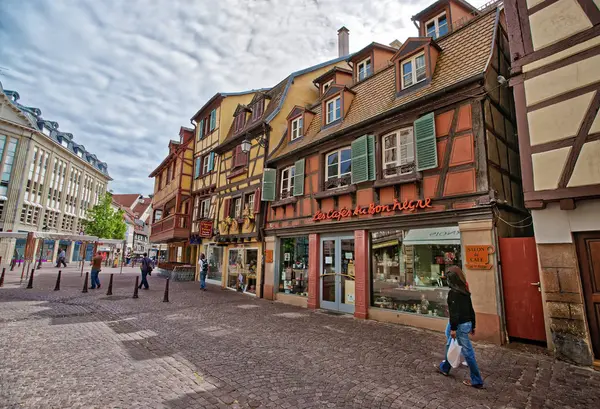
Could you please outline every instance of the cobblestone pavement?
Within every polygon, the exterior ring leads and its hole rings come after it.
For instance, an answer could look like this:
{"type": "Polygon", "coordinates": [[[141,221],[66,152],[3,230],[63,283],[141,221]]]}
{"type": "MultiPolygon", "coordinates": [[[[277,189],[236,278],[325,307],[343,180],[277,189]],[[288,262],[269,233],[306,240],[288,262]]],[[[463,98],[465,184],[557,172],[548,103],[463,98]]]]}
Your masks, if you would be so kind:
{"type": "Polygon", "coordinates": [[[150,291],[140,291],[139,299],[131,299],[135,275],[131,270],[115,275],[113,296],[106,296],[107,274],[101,273],[102,289],[81,293],[82,279],[74,267],[64,271],[60,291],[53,291],[56,271],[47,267],[35,273],[34,289],[25,289],[26,282],[19,286],[20,270],[8,274],[5,287],[0,289],[0,408],[445,408],[600,408],[600,373],[554,360],[548,356],[480,343],[476,345],[476,353],[487,387],[483,390],[469,389],[460,383],[469,375],[466,369],[458,369],[448,378],[435,373],[434,366],[442,358],[443,336],[432,332],[316,312],[259,299],[210,286],[207,292],[200,292],[196,283],[171,282],[170,303],[162,303],[165,279],[150,277],[150,291]]]}

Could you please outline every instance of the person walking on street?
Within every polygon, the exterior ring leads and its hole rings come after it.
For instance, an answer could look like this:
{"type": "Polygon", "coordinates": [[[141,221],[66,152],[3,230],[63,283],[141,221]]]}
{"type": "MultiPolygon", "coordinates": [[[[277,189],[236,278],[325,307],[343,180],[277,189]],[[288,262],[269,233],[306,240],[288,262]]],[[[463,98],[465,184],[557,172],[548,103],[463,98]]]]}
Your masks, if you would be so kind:
{"type": "Polygon", "coordinates": [[[147,280],[147,276],[151,274],[153,267],[152,259],[148,258],[147,253],[144,253],[141,262],[141,267],[140,265],[141,273],[142,277],[141,282],[138,288],[140,289],[143,287],[147,290],[149,289],[149,285],[147,280]]]}
{"type": "Polygon", "coordinates": [[[208,262],[204,253],[202,253],[201,252],[199,261],[200,267],[200,289],[206,291],[206,279],[208,272],[208,262]]]}
{"type": "Polygon", "coordinates": [[[66,254],[65,250],[61,248],[58,255],[58,259],[56,267],[59,268],[60,268],[61,264],[66,268],[67,267],[66,262],[66,254]]]}
{"type": "Polygon", "coordinates": [[[475,312],[472,305],[471,294],[468,290],[466,284],[465,276],[461,269],[456,266],[451,266],[447,272],[447,281],[450,288],[447,299],[450,318],[446,330],[446,359],[440,363],[438,369],[444,376],[448,376],[452,367],[448,361],[447,354],[451,339],[455,339],[462,348],[462,352],[469,368],[470,372],[470,381],[464,380],[463,385],[479,388],[483,388],[483,381],[477,364],[473,347],[468,335],[474,335],[476,326],[475,312]]]}
{"type": "Polygon", "coordinates": [[[96,288],[100,289],[101,285],[99,278],[99,272],[101,271],[102,261],[103,261],[101,252],[97,252],[96,256],[92,258],[91,267],[92,265],[91,272],[91,289],[96,289],[96,288]]]}

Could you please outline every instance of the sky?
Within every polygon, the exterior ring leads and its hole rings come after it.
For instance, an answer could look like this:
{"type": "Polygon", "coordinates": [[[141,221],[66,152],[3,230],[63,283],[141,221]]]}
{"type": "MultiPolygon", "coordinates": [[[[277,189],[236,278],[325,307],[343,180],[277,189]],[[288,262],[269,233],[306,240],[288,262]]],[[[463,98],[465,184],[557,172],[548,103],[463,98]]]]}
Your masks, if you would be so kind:
{"type": "MultiPolygon", "coordinates": [[[[342,25],[350,29],[350,52],[357,51],[374,41],[386,44],[418,34],[410,17],[434,2],[429,0],[133,0],[0,0],[0,81],[5,89],[18,91],[23,105],[41,108],[43,119],[58,121],[60,130],[74,134],[74,140],[108,164],[108,170],[113,180],[108,187],[116,193],[152,194],[153,182],[147,175],[167,156],[169,139],[177,139],[180,126],[191,127],[190,117],[217,92],[232,92],[273,86],[292,72],[338,57],[337,31],[342,25]]],[[[487,0],[470,1],[476,7],[483,5],[487,0]]]]}

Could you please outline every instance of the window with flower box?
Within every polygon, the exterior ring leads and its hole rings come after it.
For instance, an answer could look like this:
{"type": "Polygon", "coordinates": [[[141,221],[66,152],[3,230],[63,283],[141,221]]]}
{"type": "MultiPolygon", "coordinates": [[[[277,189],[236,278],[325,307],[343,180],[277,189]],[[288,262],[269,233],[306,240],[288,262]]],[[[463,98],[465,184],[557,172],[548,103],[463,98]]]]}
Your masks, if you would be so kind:
{"type": "Polygon", "coordinates": [[[350,147],[344,147],[326,155],[326,165],[325,188],[329,189],[346,186],[351,183],[352,156],[350,147]]]}

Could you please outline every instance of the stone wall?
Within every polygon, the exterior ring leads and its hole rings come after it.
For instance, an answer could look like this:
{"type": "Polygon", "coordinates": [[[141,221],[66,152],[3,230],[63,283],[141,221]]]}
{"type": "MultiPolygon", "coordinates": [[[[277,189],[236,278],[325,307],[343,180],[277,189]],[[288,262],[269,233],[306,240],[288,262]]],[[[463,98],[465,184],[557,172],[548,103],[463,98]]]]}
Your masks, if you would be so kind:
{"type": "Polygon", "coordinates": [[[576,254],[575,245],[571,243],[551,244],[538,244],[538,253],[540,265],[543,296],[548,326],[557,358],[568,360],[580,365],[592,365],[593,359],[585,317],[582,292],[576,254]]]}

